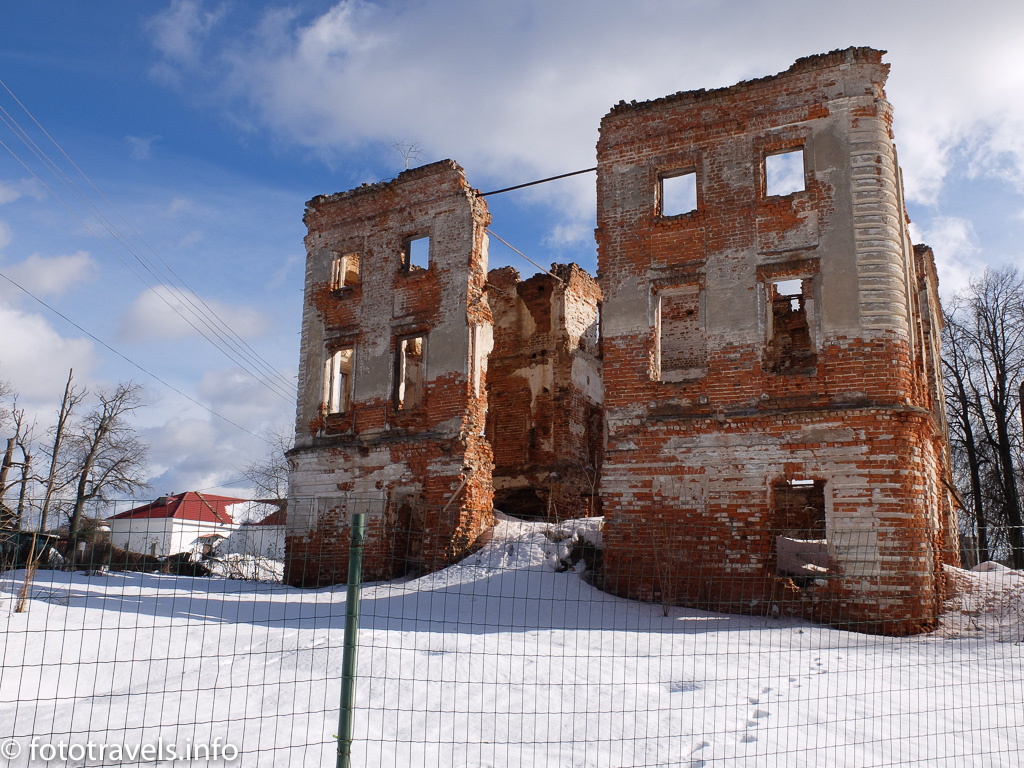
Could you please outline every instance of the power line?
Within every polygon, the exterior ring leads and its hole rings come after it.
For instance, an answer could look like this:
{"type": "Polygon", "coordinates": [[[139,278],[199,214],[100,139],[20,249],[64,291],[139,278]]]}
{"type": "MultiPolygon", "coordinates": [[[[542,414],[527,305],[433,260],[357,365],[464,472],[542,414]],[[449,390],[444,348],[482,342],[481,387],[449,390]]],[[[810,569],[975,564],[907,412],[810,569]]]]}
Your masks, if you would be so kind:
{"type": "Polygon", "coordinates": [[[217,412],[183,392],[171,384],[142,366],[105,342],[38,297],[5,274],[0,270],[0,276],[50,311],[140,371],[221,420],[271,445],[269,440],[254,433],[217,412]]]}
{"type": "MultiPolygon", "coordinates": [[[[58,150],[110,207],[131,231],[161,263],[171,275],[178,279],[181,284],[188,288],[186,283],[122,214],[119,210],[67,153],[1,79],[0,83],[19,106],[58,150]]],[[[282,376],[249,345],[243,338],[228,327],[214,310],[196,293],[189,288],[190,293],[195,296],[212,317],[216,319],[222,327],[237,338],[252,354],[256,359],[262,362],[290,388],[291,383],[282,376]]]]}
{"type": "Polygon", "coordinates": [[[492,229],[488,228],[487,232],[527,261],[535,267],[552,277],[564,283],[565,281],[525,255],[524,253],[513,246],[495,233],[492,229]]]}
{"type": "MultiPolygon", "coordinates": [[[[37,173],[4,142],[0,140],[0,145],[8,152],[109,252],[116,258],[141,282],[148,287],[175,313],[204,338],[248,373],[285,400],[291,400],[289,387],[278,384],[262,375],[247,368],[248,362],[243,354],[240,358],[229,349],[224,348],[181,312],[158,290],[157,285],[165,285],[186,307],[197,321],[223,340],[223,335],[210,325],[206,319],[200,316],[186,294],[175,286],[166,284],[153,268],[122,235],[112,227],[102,214],[70,179],[59,168],[49,167],[52,163],[42,150],[33,149],[31,137],[23,137],[1,116],[0,121],[9,127],[30,150],[89,211],[106,228],[108,233],[127,250],[157,282],[155,286],[135,269],[52,189],[37,173]]],[[[0,112],[10,115],[0,106],[0,112]]]]}
{"type": "Polygon", "coordinates": [[[238,365],[249,375],[287,401],[293,400],[292,384],[266,361],[209,306],[158,254],[53,138],[1,79],[0,84],[49,140],[163,266],[172,279],[160,275],[160,268],[146,257],[137,246],[116,227],[89,197],[46,153],[8,111],[0,105],[0,119],[101,225],[114,240],[127,250],[157,283],[164,286],[196,322],[187,317],[155,286],[136,270],[102,238],[6,143],[0,143],[66,210],[141,282],[148,287],[175,313],[222,353],[238,365]],[[204,332],[196,323],[206,328],[216,339],[204,332]]]}
{"type": "Polygon", "coordinates": [[[533,181],[480,194],[484,197],[524,188],[552,181],[596,171],[597,167],[590,168],[571,172],[533,181]]]}

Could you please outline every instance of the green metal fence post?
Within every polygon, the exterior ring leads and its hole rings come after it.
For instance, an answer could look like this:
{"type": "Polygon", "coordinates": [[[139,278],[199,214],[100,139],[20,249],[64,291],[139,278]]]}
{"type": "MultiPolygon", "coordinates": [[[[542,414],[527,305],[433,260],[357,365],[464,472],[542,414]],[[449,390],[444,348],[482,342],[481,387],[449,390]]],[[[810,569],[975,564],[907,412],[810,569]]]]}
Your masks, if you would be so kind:
{"type": "Polygon", "coordinates": [[[355,685],[355,668],[356,658],[363,545],[365,530],[365,515],[361,513],[353,513],[351,520],[351,533],[342,666],[342,679],[336,768],[350,768],[351,760],[352,726],[355,685]]]}

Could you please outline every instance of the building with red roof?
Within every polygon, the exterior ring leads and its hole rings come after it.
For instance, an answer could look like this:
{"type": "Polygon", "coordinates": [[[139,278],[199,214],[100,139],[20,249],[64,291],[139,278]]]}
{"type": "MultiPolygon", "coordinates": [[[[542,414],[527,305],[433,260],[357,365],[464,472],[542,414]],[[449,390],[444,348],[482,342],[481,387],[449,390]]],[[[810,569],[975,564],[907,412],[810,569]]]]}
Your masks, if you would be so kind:
{"type": "Polygon", "coordinates": [[[111,528],[111,543],[115,546],[131,551],[160,556],[190,551],[204,552],[221,540],[227,538],[237,526],[228,508],[246,500],[192,491],[179,494],[163,496],[150,503],[107,518],[111,528]]]}

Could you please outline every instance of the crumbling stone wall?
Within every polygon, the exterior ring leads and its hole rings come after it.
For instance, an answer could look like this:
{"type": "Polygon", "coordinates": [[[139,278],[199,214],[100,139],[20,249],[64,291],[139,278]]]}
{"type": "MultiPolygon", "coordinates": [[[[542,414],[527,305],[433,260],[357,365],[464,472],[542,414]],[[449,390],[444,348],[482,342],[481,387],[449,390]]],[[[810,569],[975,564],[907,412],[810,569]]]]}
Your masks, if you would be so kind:
{"type": "MultiPolygon", "coordinates": [[[[933,626],[941,599],[940,543],[949,533],[944,432],[934,375],[938,352],[934,321],[921,322],[925,295],[933,318],[937,302],[909,240],[884,85],[888,71],[879,51],[857,48],[798,60],[786,73],[717,90],[680,93],[643,104],[618,104],[602,121],[598,152],[598,242],[607,445],[600,488],[606,519],[605,581],[609,588],[633,597],[747,612],[800,612],[842,625],[904,634],[933,626]],[[821,489],[828,562],[814,579],[779,573],[779,531],[794,542],[787,500],[801,487],[821,489]],[[797,161],[790,189],[775,194],[777,161],[797,161]],[[695,202],[679,211],[672,195],[679,180],[693,183],[695,202]]],[[[803,541],[820,541],[821,533],[808,530],[803,541]]]]}
{"type": "Polygon", "coordinates": [[[464,555],[492,523],[491,449],[483,435],[486,409],[486,364],[492,341],[492,320],[486,293],[488,211],[483,199],[467,185],[461,168],[449,160],[404,172],[394,180],[310,200],[305,212],[307,261],[295,449],[291,453],[286,579],[291,584],[308,586],[346,581],[350,514],[368,512],[365,578],[387,578],[420,568],[433,569],[464,555]]]}
{"type": "Polygon", "coordinates": [[[488,366],[488,398],[487,437],[494,450],[495,507],[507,513],[524,517],[555,519],[598,514],[597,486],[603,452],[602,382],[598,345],[598,320],[600,292],[596,281],[576,264],[552,264],[551,274],[539,273],[522,282],[514,267],[495,268],[488,275],[488,298],[494,317],[494,346],[488,366]]]}
{"type": "Polygon", "coordinates": [[[889,70],[877,50],[853,48],[799,60],[785,73],[716,90],[681,93],[646,103],[619,103],[602,121],[598,152],[598,281],[572,263],[522,281],[510,266],[487,272],[487,206],[451,160],[405,172],[395,180],[309,201],[305,219],[309,229],[296,442],[292,462],[286,577],[292,585],[345,581],[350,514],[368,511],[367,578],[383,578],[451,562],[472,548],[491,523],[492,495],[507,512],[546,518],[606,513],[603,585],[629,597],[729,611],[802,614],[842,626],[901,635],[933,626],[942,597],[941,564],[955,553],[939,351],[941,318],[932,250],[911,245],[884,84],[889,70]]]}

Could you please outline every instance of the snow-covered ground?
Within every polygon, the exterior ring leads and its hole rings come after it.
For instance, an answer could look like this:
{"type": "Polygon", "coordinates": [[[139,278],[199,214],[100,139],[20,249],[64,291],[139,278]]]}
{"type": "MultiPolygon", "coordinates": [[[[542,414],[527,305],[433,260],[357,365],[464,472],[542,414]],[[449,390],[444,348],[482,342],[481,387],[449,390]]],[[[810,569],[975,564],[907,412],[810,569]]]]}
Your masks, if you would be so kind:
{"type": "MultiPolygon", "coordinates": [[[[997,569],[981,572],[949,571],[960,590],[938,632],[899,640],[827,629],[806,622],[734,616],[635,603],[594,590],[575,569],[558,572],[572,535],[591,541],[600,533],[593,523],[555,533],[548,526],[503,520],[489,545],[457,566],[416,580],[367,585],[362,589],[354,766],[1010,766],[1024,764],[1023,578],[1019,572],[997,569]]],[[[25,573],[0,574],[0,652],[0,741],[13,734],[22,752],[10,766],[43,765],[28,762],[31,735],[41,743],[174,744],[205,744],[218,737],[242,752],[231,764],[249,766],[334,766],[346,589],[298,590],[271,583],[134,574],[92,575],[40,571],[32,584],[26,612],[12,612],[25,573]]],[[[115,764],[172,764],[123,758],[115,764]]]]}

